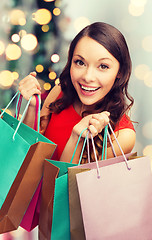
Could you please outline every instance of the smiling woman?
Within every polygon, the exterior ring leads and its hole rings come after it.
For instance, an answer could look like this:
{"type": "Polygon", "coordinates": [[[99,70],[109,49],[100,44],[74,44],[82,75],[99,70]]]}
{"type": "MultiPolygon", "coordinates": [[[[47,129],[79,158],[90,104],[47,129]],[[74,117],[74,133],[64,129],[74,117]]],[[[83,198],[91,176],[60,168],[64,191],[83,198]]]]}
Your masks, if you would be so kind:
{"type": "MultiPolygon", "coordinates": [[[[43,105],[41,112],[41,131],[46,137],[50,139],[58,145],[58,150],[56,159],[62,161],[70,161],[78,138],[83,129],[87,128],[92,134],[94,138],[98,157],[100,157],[102,150],[103,128],[110,122],[117,135],[118,140],[124,152],[127,153],[131,151],[135,143],[135,133],[133,125],[127,114],[133,104],[133,100],[128,91],[128,84],[131,72],[131,61],[127,45],[124,36],[114,27],[106,23],[98,22],[87,26],[81,31],[77,35],[73,40],[70,45],[67,64],[60,76],[60,84],[54,87],[50,92],[43,105]]],[[[33,72],[21,81],[19,89],[24,98],[28,99],[35,94],[41,94],[40,86],[36,78],[36,73],[33,72]]],[[[33,128],[33,116],[35,109],[36,102],[34,96],[31,101],[29,109],[24,122],[33,128]]],[[[78,161],[82,146],[82,141],[80,141],[73,162],[77,163],[78,161]]],[[[107,151],[107,157],[112,157],[113,153],[110,145],[107,151]]],[[[121,154],[114,139],[113,143],[117,155],[121,154]]],[[[86,161],[86,154],[84,151],[82,163],[86,161]]],[[[81,137],[85,137],[87,131],[85,131],[81,137]]],[[[90,160],[94,161],[93,153],[90,160]]]]}

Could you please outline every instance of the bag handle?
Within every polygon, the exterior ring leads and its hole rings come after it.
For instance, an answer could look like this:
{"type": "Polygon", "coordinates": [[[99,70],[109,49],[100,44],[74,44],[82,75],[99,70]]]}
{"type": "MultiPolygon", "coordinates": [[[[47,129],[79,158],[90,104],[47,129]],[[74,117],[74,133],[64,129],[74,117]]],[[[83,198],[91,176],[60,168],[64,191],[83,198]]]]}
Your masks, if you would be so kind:
{"type": "MultiPolygon", "coordinates": [[[[71,164],[73,160],[77,149],[79,143],[82,136],[83,132],[87,130],[87,128],[85,128],[85,130],[84,128],[80,134],[75,147],[72,157],[70,162],[71,164]]],[[[83,146],[81,152],[78,165],[80,165],[83,153],[85,145],[85,144],[87,140],[88,135],[87,134],[84,140],[83,146]]]]}
{"type": "MultiPolygon", "coordinates": [[[[36,106],[35,115],[34,130],[35,130],[39,132],[40,124],[40,112],[41,100],[39,95],[34,95],[36,99],[36,106]]],[[[19,93],[17,100],[16,107],[16,112],[14,117],[18,119],[20,111],[22,100],[23,96],[19,93]]]]}
{"type": "MultiPolygon", "coordinates": [[[[13,141],[15,140],[15,136],[20,126],[20,125],[22,122],[24,118],[28,108],[31,100],[32,98],[32,96],[31,96],[27,103],[22,115],[22,116],[13,135],[13,141]]],[[[8,104],[5,108],[0,115],[0,119],[6,111],[13,101],[17,96],[19,94],[20,94],[18,90],[16,93],[12,98],[8,104]]],[[[38,132],[39,130],[40,116],[40,104],[39,104],[38,111],[38,132]]],[[[39,98],[39,103],[40,103],[40,96],[38,96],[39,98]]]]}
{"type": "MultiPolygon", "coordinates": [[[[114,137],[121,152],[123,156],[128,170],[132,170],[131,169],[128,164],[128,161],[119,143],[113,130],[110,123],[108,124],[111,131],[114,137]]],[[[110,136],[110,135],[109,134],[109,136],[110,136]]]]}

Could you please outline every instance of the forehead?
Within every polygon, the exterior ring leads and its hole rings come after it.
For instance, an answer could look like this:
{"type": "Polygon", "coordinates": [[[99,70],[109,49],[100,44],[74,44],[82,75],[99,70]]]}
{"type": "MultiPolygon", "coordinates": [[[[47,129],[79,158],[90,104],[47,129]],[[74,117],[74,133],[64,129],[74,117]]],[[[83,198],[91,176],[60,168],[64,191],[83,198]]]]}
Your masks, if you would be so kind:
{"type": "Polygon", "coordinates": [[[81,56],[85,58],[89,57],[100,58],[106,58],[115,59],[113,55],[102,45],[93,39],[87,36],[81,38],[78,42],[74,50],[74,55],[83,55],[81,56]]]}

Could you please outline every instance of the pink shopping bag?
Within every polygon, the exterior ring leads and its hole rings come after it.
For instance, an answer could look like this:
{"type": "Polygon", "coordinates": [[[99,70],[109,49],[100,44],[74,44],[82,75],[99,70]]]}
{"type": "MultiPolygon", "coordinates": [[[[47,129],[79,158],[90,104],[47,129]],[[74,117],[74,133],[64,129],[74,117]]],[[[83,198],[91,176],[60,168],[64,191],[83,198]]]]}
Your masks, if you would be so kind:
{"type": "Polygon", "coordinates": [[[151,159],[148,157],[140,157],[132,160],[126,163],[126,161],[106,166],[100,167],[96,161],[96,168],[89,171],[80,173],[76,175],[81,207],[84,226],[86,239],[89,240],[143,240],[152,240],[152,230],[151,226],[152,218],[152,182],[151,159]]]}

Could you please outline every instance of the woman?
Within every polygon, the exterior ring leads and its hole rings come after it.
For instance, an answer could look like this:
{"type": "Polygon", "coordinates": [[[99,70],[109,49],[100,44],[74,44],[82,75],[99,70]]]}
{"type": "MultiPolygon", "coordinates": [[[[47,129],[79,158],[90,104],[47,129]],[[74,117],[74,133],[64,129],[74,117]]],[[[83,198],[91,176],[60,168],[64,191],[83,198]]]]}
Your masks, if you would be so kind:
{"type": "MultiPolygon", "coordinates": [[[[51,90],[43,105],[41,112],[41,131],[46,137],[50,139],[58,145],[58,155],[56,158],[61,161],[70,161],[74,149],[79,136],[83,129],[87,128],[92,134],[94,138],[98,157],[101,157],[103,132],[104,127],[110,122],[113,128],[124,153],[128,153],[133,149],[135,142],[135,130],[127,114],[133,104],[133,99],[128,93],[128,84],[131,72],[131,61],[127,45],[124,37],[119,30],[108,24],[100,22],[96,22],[86,27],[78,33],[71,43],[69,50],[68,61],[63,71],[60,76],[60,84],[51,90]]],[[[19,89],[24,98],[28,100],[34,94],[41,94],[40,86],[36,78],[36,73],[33,72],[22,80],[19,85],[19,89]]],[[[33,114],[35,110],[36,101],[34,96],[31,101],[29,109],[24,122],[32,128],[34,123],[33,114]]],[[[83,143],[84,141],[80,141],[73,162],[77,164],[83,143]]],[[[114,139],[113,143],[117,156],[121,153],[114,139]]],[[[110,145],[107,150],[107,158],[112,157],[113,153],[110,145]]],[[[83,162],[86,162],[86,152],[83,155],[83,162]]],[[[81,137],[85,137],[87,131],[85,131],[81,137]]],[[[90,158],[93,160],[93,153],[90,158]]]]}

